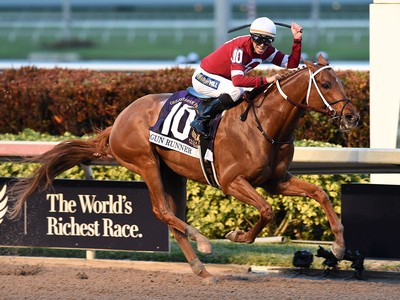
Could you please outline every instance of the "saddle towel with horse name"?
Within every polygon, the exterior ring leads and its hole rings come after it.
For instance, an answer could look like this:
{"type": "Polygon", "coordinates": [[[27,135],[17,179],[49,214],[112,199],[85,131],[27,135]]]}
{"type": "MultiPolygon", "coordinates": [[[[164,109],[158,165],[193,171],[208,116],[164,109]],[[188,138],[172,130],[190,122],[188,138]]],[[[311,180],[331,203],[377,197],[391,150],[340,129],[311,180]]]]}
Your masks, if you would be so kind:
{"type": "MultiPolygon", "coordinates": [[[[201,164],[207,180],[212,186],[219,186],[215,173],[213,162],[213,137],[204,150],[200,148],[200,136],[191,128],[190,123],[195,119],[197,112],[196,108],[202,101],[185,90],[173,93],[165,103],[161,110],[157,121],[154,126],[150,127],[150,132],[149,141],[160,146],[200,159],[201,164]],[[210,167],[213,174],[205,174],[210,172],[210,167]]],[[[212,136],[215,136],[216,130],[221,117],[219,117],[212,123],[212,136]]]]}

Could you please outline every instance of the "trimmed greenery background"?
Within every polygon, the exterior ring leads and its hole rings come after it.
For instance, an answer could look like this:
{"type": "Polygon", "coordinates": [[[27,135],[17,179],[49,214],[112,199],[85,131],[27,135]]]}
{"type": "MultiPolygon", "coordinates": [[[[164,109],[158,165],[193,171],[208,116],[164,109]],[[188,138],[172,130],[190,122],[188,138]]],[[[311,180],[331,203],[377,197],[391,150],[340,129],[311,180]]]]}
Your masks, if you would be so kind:
{"type": "MultiPolygon", "coordinates": [[[[40,132],[61,135],[68,132],[80,136],[95,132],[99,128],[103,128],[112,125],[117,115],[133,101],[147,94],[156,93],[175,92],[186,88],[191,85],[191,77],[194,70],[190,68],[175,68],[153,71],[129,73],[125,72],[104,72],[85,70],[73,70],[56,68],[52,69],[39,69],[32,66],[18,69],[8,69],[0,73],[0,133],[12,133],[16,134],[27,128],[40,132]]],[[[347,94],[359,111],[361,116],[361,121],[357,129],[344,133],[339,132],[336,123],[331,122],[329,118],[318,113],[306,113],[299,123],[296,133],[296,140],[308,139],[328,142],[346,147],[369,147],[369,72],[363,71],[337,71],[337,74],[345,84],[347,94]]],[[[264,71],[253,71],[255,75],[278,73],[285,74],[287,70],[268,70],[264,71]]]]}

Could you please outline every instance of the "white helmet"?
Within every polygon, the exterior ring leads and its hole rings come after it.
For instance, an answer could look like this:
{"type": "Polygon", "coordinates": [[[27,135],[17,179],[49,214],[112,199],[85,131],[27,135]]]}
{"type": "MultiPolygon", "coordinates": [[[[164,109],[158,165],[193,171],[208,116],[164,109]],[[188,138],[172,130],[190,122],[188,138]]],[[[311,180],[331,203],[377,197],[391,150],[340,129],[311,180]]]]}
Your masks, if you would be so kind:
{"type": "Polygon", "coordinates": [[[250,27],[250,33],[253,34],[265,35],[268,36],[275,37],[276,33],[276,25],[269,18],[265,17],[260,17],[262,18],[258,18],[253,21],[250,27]]]}

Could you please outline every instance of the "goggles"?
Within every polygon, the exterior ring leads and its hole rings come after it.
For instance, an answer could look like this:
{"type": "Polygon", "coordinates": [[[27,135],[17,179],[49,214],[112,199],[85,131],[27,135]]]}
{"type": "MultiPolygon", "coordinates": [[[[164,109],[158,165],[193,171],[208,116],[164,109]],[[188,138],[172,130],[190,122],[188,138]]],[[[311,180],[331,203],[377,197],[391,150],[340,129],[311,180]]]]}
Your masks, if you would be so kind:
{"type": "Polygon", "coordinates": [[[254,42],[258,45],[265,44],[263,45],[268,45],[273,43],[274,41],[274,37],[268,36],[263,36],[252,34],[251,37],[254,42]]]}

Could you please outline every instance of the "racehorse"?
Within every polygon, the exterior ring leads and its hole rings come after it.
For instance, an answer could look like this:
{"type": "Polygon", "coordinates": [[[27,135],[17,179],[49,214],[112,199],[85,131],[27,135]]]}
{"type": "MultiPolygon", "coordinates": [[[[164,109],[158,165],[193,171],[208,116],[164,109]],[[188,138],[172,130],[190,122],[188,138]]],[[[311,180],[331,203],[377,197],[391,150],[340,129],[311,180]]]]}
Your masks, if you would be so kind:
{"type": "MultiPolygon", "coordinates": [[[[345,248],[342,224],[334,211],[328,196],[320,187],[293,176],[289,171],[294,153],[294,133],[299,119],[308,109],[326,114],[337,120],[341,130],[349,130],[357,126],[360,116],[346,95],[342,83],[324,57],[320,56],[316,64],[306,61],[304,67],[291,71],[273,85],[254,89],[244,101],[227,111],[221,120],[214,141],[215,170],[222,192],[255,207],[261,213],[258,222],[248,231],[235,230],[228,233],[225,237],[233,242],[252,243],[272,217],[272,208],[254,188],[261,187],[269,193],[290,196],[307,196],[319,202],[328,218],[335,240],[332,246],[332,252],[339,260],[343,259],[345,248]]],[[[212,250],[208,239],[196,229],[185,222],[186,194],[186,181],[189,179],[206,184],[206,180],[198,159],[149,142],[149,128],[156,122],[163,105],[171,95],[171,93],[146,95],[134,101],[120,113],[111,127],[107,128],[90,140],[72,140],[60,143],[47,152],[33,159],[41,164],[31,176],[16,183],[13,195],[16,201],[11,212],[12,218],[20,215],[24,203],[35,190],[48,188],[55,177],[67,169],[86,161],[112,157],[121,165],[142,176],[148,187],[154,215],[167,224],[190,265],[194,273],[208,280],[215,280],[199,259],[188,239],[196,241],[198,251],[210,254],[212,250]]]]}

